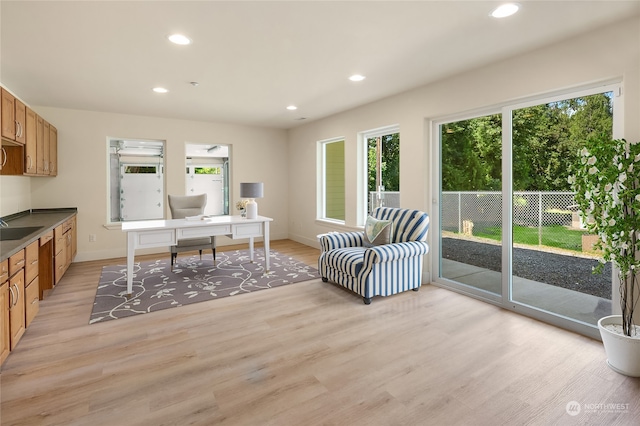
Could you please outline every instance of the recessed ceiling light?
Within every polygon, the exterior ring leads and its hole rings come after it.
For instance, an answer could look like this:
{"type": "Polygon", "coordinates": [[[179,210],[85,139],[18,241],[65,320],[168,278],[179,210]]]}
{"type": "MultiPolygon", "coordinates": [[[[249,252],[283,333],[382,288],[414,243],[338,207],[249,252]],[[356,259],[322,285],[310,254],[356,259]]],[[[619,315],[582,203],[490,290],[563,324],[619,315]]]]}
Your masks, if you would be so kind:
{"type": "Polygon", "coordinates": [[[349,77],[349,81],[350,80],[354,82],[358,82],[364,80],[366,77],[362,75],[356,74],[349,77]]]}
{"type": "Polygon", "coordinates": [[[519,10],[520,6],[515,3],[508,3],[500,6],[493,10],[490,15],[495,18],[502,18],[510,16],[514,14],[519,10]]]}
{"type": "Polygon", "coordinates": [[[290,105],[286,107],[286,109],[292,111],[297,110],[297,107],[294,105],[290,105]]]}
{"type": "Polygon", "coordinates": [[[187,37],[181,34],[173,34],[167,37],[172,42],[176,44],[183,45],[187,45],[191,44],[191,40],[187,37]]]}
{"type": "Polygon", "coordinates": [[[157,87],[153,88],[153,91],[157,93],[167,93],[168,91],[168,90],[162,87],[157,87]]]}

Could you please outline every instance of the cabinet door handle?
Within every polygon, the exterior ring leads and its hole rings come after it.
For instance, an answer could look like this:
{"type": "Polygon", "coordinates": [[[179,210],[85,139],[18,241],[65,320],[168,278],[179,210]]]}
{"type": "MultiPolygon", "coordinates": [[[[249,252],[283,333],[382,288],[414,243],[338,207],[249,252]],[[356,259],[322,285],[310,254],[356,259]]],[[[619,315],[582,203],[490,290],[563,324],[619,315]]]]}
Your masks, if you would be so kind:
{"type": "Polygon", "coordinates": [[[32,169],[33,165],[32,157],[29,155],[27,156],[28,160],[28,165],[27,169],[30,170],[32,169]]]}
{"type": "Polygon", "coordinates": [[[20,294],[18,285],[17,284],[15,285],[16,289],[17,297],[15,303],[16,306],[17,304],[20,299],[20,294]]]}
{"type": "Polygon", "coordinates": [[[38,299],[40,298],[36,297],[32,300],[31,305],[32,305],[38,302],[40,300],[38,299]]]}
{"type": "Polygon", "coordinates": [[[10,294],[10,300],[9,302],[10,308],[14,306],[15,304],[14,302],[15,296],[13,292],[13,286],[9,286],[10,294]]]}
{"type": "Polygon", "coordinates": [[[3,155],[2,166],[3,168],[6,164],[7,160],[7,155],[6,151],[4,147],[3,146],[1,150],[3,155]]]}
{"type": "Polygon", "coordinates": [[[39,263],[38,262],[37,258],[36,260],[33,261],[29,264],[32,265],[39,263]]]}
{"type": "Polygon", "coordinates": [[[25,260],[24,259],[20,259],[19,261],[15,263],[15,266],[23,266],[25,262],[25,260]]]}

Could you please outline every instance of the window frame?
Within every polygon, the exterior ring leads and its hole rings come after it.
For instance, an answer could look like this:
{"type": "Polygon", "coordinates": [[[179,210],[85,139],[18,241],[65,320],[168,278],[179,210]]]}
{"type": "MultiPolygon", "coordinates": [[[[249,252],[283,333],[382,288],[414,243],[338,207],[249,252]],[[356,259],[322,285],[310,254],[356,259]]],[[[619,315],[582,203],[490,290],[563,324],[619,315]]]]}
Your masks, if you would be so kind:
{"type": "Polygon", "coordinates": [[[400,124],[394,124],[368,130],[364,131],[358,133],[358,141],[360,162],[362,169],[360,176],[360,181],[358,187],[358,197],[360,200],[358,212],[358,226],[364,226],[367,217],[369,213],[368,210],[369,201],[368,178],[369,167],[368,166],[368,139],[385,136],[397,133],[400,135],[400,124]]]}
{"type": "MultiPolygon", "coordinates": [[[[113,191],[112,186],[113,177],[112,173],[114,169],[112,162],[113,155],[118,153],[113,150],[113,142],[123,141],[136,143],[142,146],[147,145],[155,145],[157,144],[161,146],[161,152],[160,156],[148,155],[139,156],[142,158],[161,158],[160,162],[155,164],[156,170],[156,174],[162,175],[162,182],[161,186],[163,203],[162,201],[163,218],[167,217],[164,207],[164,198],[166,195],[166,181],[165,160],[167,145],[166,140],[116,137],[107,137],[106,142],[107,154],[106,197],[107,204],[106,209],[106,222],[105,227],[108,229],[118,229],[124,221],[120,219],[114,220],[112,214],[113,202],[113,191]]],[[[125,156],[130,159],[136,157],[136,154],[130,154],[125,156]]],[[[121,164],[118,160],[118,176],[121,171],[121,164]]],[[[138,162],[128,160],[130,161],[125,162],[131,165],[138,162]]],[[[149,161],[141,161],[138,165],[143,165],[149,161]]],[[[134,219],[137,220],[148,220],[146,219],[134,219]]],[[[123,148],[125,149],[134,149],[136,148],[123,148]]]]}

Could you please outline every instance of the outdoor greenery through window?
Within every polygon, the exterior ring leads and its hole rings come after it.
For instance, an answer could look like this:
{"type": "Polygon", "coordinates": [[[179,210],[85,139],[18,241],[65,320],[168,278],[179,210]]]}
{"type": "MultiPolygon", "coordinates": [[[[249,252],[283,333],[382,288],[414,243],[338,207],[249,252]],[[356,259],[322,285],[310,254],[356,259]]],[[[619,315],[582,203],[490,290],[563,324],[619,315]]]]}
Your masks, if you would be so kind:
{"type": "Polygon", "coordinates": [[[390,131],[384,134],[373,136],[366,134],[367,152],[367,180],[368,210],[369,214],[374,209],[381,206],[394,207],[400,207],[399,193],[400,189],[400,134],[396,131],[390,131]]]}
{"type": "MultiPolygon", "coordinates": [[[[584,230],[570,228],[575,211],[567,209],[573,205],[573,198],[568,180],[570,164],[574,161],[577,151],[588,137],[602,134],[611,139],[613,118],[612,111],[612,92],[571,99],[514,110],[512,119],[513,151],[514,228],[513,237],[515,243],[556,247],[582,252],[582,237],[584,230]],[[523,192],[542,192],[544,196],[543,207],[539,215],[537,201],[523,192]],[[537,225],[540,214],[544,222],[540,240],[537,225]]],[[[501,116],[497,114],[488,116],[444,124],[442,128],[442,157],[448,160],[442,164],[442,191],[501,191],[502,143],[501,116]]],[[[486,226],[481,222],[474,224],[474,235],[497,240],[501,239],[501,226],[486,226]]],[[[493,214],[499,215],[499,205],[493,214]]]]}

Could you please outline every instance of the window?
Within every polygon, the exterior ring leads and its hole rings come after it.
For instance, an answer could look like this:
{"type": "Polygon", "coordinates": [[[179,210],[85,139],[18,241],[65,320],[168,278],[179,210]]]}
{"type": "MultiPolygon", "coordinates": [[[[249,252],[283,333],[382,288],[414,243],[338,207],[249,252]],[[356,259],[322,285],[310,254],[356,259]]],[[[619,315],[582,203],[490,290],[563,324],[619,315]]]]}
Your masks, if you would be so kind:
{"type": "Polygon", "coordinates": [[[164,219],[164,165],[163,161],[164,141],[109,139],[108,144],[110,162],[109,171],[109,222],[119,222],[137,220],[164,219]]]}
{"type": "Polygon", "coordinates": [[[229,175],[230,145],[222,144],[199,144],[185,143],[186,159],[186,184],[185,193],[189,195],[196,195],[204,193],[208,196],[204,212],[207,215],[229,215],[229,175]]]}
{"type": "Polygon", "coordinates": [[[319,142],[322,163],[320,183],[321,189],[319,192],[320,197],[319,204],[319,218],[324,219],[345,222],[345,166],[344,139],[319,142]]]}
{"type": "Polygon", "coordinates": [[[371,213],[375,208],[384,206],[391,207],[400,207],[400,142],[399,129],[396,125],[363,133],[363,138],[366,145],[367,176],[366,180],[367,208],[367,213],[371,213]]]}

